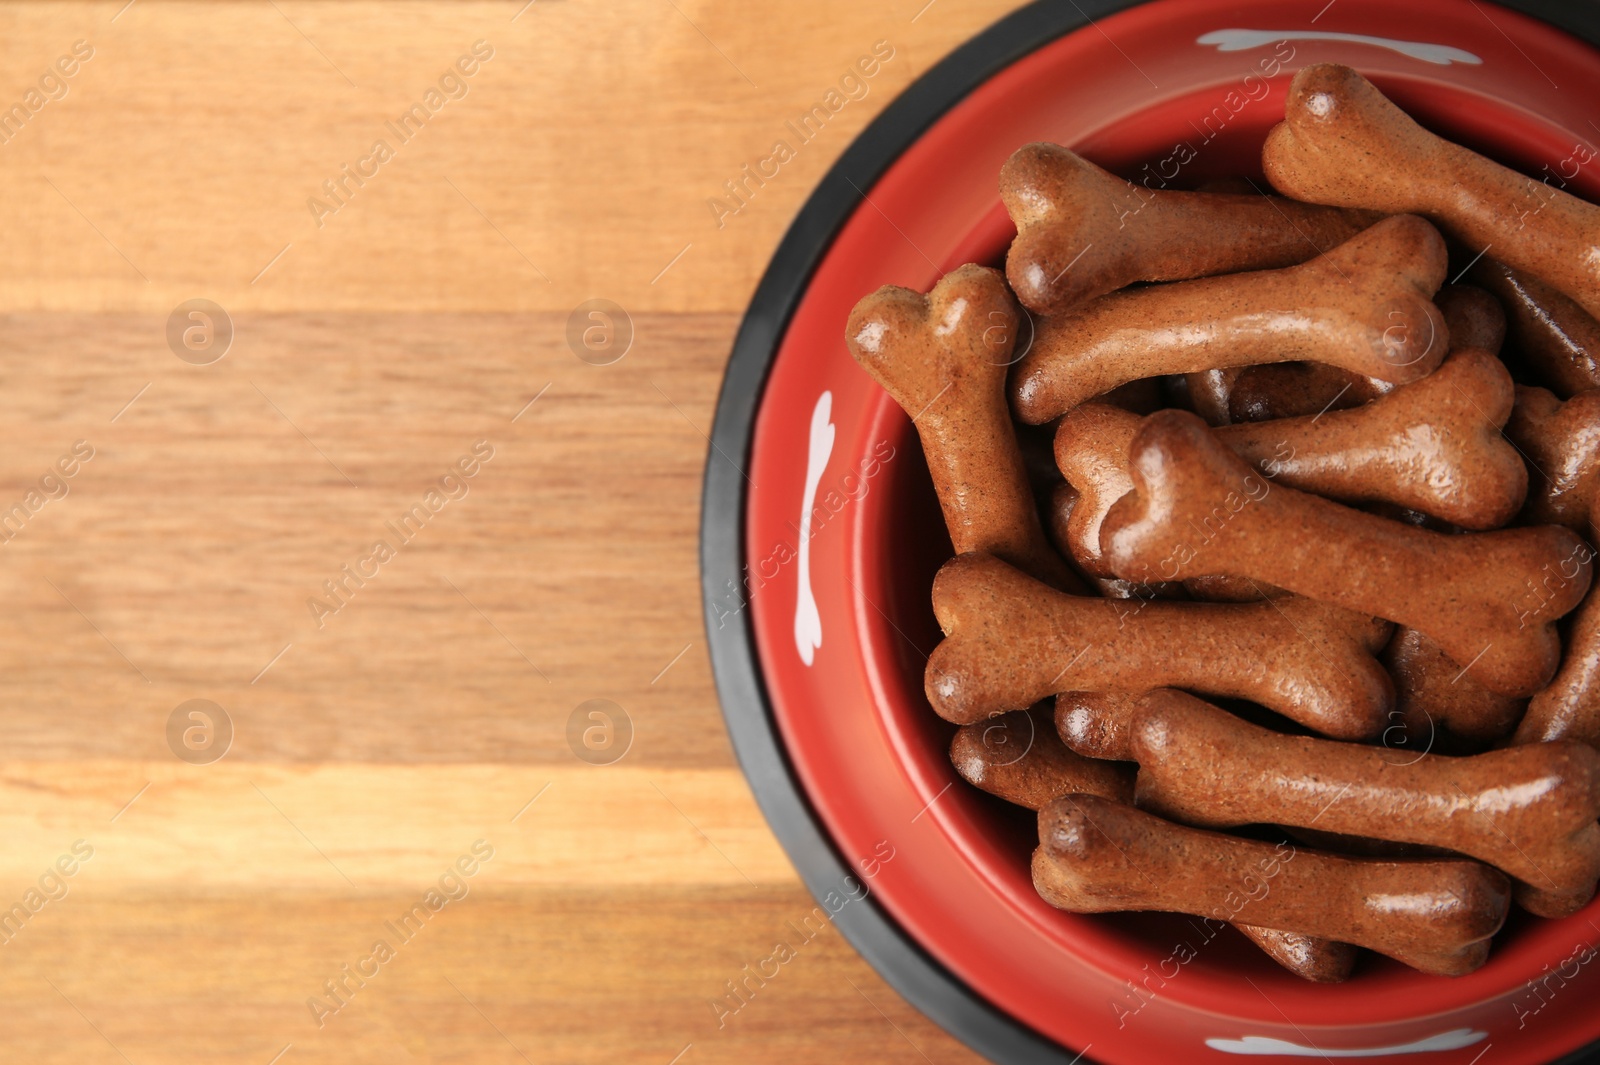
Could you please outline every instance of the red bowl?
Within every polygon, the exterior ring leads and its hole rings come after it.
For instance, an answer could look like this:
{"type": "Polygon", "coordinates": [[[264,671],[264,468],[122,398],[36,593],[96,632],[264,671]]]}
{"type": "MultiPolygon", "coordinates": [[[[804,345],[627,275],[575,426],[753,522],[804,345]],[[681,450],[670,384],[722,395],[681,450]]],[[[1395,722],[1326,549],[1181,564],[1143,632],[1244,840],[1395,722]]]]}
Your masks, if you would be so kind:
{"type": "MultiPolygon", "coordinates": [[[[932,574],[951,552],[917,440],[906,414],[850,360],[842,335],[853,303],[885,283],[927,291],[941,274],[965,262],[1000,263],[1014,231],[998,199],[997,172],[1013,150],[1030,141],[1061,142],[1114,172],[1179,188],[1231,173],[1260,176],[1259,151],[1296,69],[1328,60],[1355,66],[1421,123],[1504,163],[1600,201],[1600,165],[1577,166],[1600,137],[1600,52],[1543,22],[1484,2],[1340,0],[1287,17],[1282,3],[1157,0],[1050,40],[980,83],[877,173],[849,154],[829,181],[836,200],[841,176],[858,190],[835,233],[803,212],[754,304],[728,377],[708,468],[704,547],[708,621],[725,711],[756,793],[819,899],[845,868],[875,903],[838,918],[886,976],[933,1016],[994,1057],[1042,1061],[1050,1042],[1103,1062],[1226,1061],[1241,1055],[1349,1056],[1505,1065],[1548,1061],[1600,1038],[1600,1012],[1588,1007],[1597,979],[1585,948],[1600,939],[1600,902],[1563,921],[1513,918],[1482,970],[1458,979],[1425,976],[1373,955],[1342,986],[1313,986],[1282,971],[1230,929],[1208,940],[1193,922],[1162,915],[1079,916],[1056,911],[1037,897],[1029,879],[1032,817],[972,789],[954,774],[947,753],[951,732],[923,697],[922,668],[939,635],[928,601],[932,574]],[[871,916],[911,945],[900,957],[861,928],[871,916]],[[753,638],[754,679],[739,673],[738,632],[753,638]],[[1016,1040],[976,1031],[970,1016],[989,1017],[1016,1040]],[[781,757],[754,746],[758,718],[781,757]],[[979,1003],[975,1015],[954,1006],[949,987],[979,1003]],[[770,795],[775,787],[799,792],[788,805],[770,795]],[[773,276],[793,277],[787,304],[773,276]]],[[[910,90],[895,121],[931,104],[910,90]]]]}

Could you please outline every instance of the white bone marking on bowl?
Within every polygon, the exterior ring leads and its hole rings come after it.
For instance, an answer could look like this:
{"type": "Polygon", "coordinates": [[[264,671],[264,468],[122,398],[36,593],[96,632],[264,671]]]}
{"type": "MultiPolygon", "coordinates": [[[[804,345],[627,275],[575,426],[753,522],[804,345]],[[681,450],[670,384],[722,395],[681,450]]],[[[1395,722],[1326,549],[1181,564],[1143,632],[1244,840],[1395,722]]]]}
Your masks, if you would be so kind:
{"type": "Polygon", "coordinates": [[[811,666],[822,641],[821,619],[811,583],[810,558],[811,516],[819,483],[831,454],[835,439],[835,427],[830,419],[832,400],[831,391],[825,390],[820,395],[813,410],[810,424],[807,466],[798,524],[799,532],[797,579],[798,584],[794,623],[794,634],[798,653],[805,665],[811,666]]]}
{"type": "Polygon", "coordinates": [[[1457,1028],[1408,1043],[1368,1048],[1333,1048],[1301,1045],[1279,1039],[1259,1036],[1245,1036],[1239,1039],[1209,1038],[1205,1042],[1209,1048],[1229,1054],[1252,1056],[1272,1055],[1277,1056],[1332,1058],[1341,1057],[1374,1057],[1387,1055],[1426,1053],[1461,1049],[1475,1044],[1487,1037],[1488,1032],[1469,1028],[1457,1028]]]}
{"type": "Polygon", "coordinates": [[[1369,45],[1388,49],[1418,60],[1438,65],[1457,63],[1481,65],[1483,61],[1478,55],[1453,47],[1434,43],[1408,41],[1372,36],[1331,31],[1313,31],[1234,29],[1223,29],[1207,33],[1196,39],[1196,44],[1217,46],[1220,52],[1248,50],[1287,40],[1316,41],[1336,41],[1369,45]]]}

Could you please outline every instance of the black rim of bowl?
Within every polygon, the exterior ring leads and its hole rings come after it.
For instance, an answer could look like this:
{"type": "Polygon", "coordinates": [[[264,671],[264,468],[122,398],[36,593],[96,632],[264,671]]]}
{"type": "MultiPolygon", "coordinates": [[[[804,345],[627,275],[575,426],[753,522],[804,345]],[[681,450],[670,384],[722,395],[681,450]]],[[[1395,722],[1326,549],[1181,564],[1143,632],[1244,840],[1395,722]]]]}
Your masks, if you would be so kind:
{"type": "MultiPolygon", "coordinates": [[[[768,700],[748,611],[727,618],[714,609],[731,580],[736,588],[744,575],[743,529],[747,499],[743,466],[748,463],[754,421],[774,356],[818,263],[869,187],[934,122],[997,72],[1051,42],[1098,19],[1136,5],[1137,0],[1037,0],[984,30],[914,81],[850,145],[807,200],[777,248],[737,332],[717,405],[703,483],[701,534],[701,584],[711,662],[720,702],[734,750],[763,814],[812,896],[820,900],[853,872],[811,806],[788,759],[768,700]]],[[[919,946],[870,895],[862,903],[841,909],[834,922],[848,941],[898,993],[947,1032],[987,1058],[1010,1065],[1086,1065],[1090,1059],[1058,1045],[986,1001],[919,946]]],[[[1592,44],[1600,45],[1600,5],[1564,3],[1560,0],[1499,0],[1501,5],[1537,17],[1592,44]]],[[[1600,1064],[1600,1041],[1560,1060],[1560,1065],[1600,1064]]]]}

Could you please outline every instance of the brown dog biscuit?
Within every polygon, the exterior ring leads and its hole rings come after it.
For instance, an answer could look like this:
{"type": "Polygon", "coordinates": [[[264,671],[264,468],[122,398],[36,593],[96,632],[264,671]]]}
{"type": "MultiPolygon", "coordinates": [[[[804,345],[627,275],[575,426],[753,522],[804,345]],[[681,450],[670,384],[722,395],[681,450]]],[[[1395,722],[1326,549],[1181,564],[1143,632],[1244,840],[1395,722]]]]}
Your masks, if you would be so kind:
{"type": "MultiPolygon", "coordinates": [[[[1592,590],[1570,622],[1561,666],[1552,682],[1532,698],[1512,740],[1514,744],[1540,743],[1566,738],[1580,740],[1600,749],[1600,594],[1592,590]]],[[[1600,544],[1600,497],[1591,504],[1589,535],[1592,541],[1600,544]]]]}
{"type": "Polygon", "coordinates": [[[1059,314],[1082,302],[1139,281],[1167,281],[1293,265],[1305,261],[1349,238],[1377,217],[1363,212],[1345,212],[1267,196],[1149,190],[1117,178],[1060,145],[1034,142],[1016,151],[1000,171],[1001,196],[1019,232],[1007,255],[1007,277],[1022,303],[1037,314],[1059,314]]]}
{"type": "Polygon", "coordinates": [[[1077,591],[1084,587],[1046,542],[1006,403],[1004,385],[1019,325],[1019,312],[999,271],[969,264],[943,277],[928,296],[890,285],[861,300],[851,313],[845,339],[859,364],[892,395],[916,425],[955,551],[981,550],[1003,558],[1057,587],[1077,591]]]}
{"type": "Polygon", "coordinates": [[[1060,691],[1137,692],[1165,686],[1188,688],[1219,696],[1249,699],[1326,734],[1355,740],[1377,737],[1392,702],[1391,681],[1374,656],[1389,639],[1387,624],[1296,597],[1241,605],[1145,600],[1132,610],[1127,602],[1072,596],[1052,590],[991,556],[969,553],[946,562],[934,580],[933,607],[946,638],[928,658],[924,689],[935,710],[947,720],[964,725],[1002,711],[1025,708],[1060,691]]]}
{"type": "MultiPolygon", "coordinates": [[[[1091,794],[1125,803],[1133,802],[1133,768],[1093,756],[1078,757],[1054,734],[1048,721],[1040,722],[1038,711],[1011,713],[983,722],[962,726],[952,743],[951,756],[958,770],[969,782],[1006,800],[1037,810],[1051,800],[1074,792],[1091,794]]],[[[1309,981],[1331,983],[1347,979],[1354,965],[1356,952],[1351,946],[1280,930],[1236,924],[1236,928],[1282,966],[1309,981]]],[[[1089,699],[1115,699],[1128,697],[1077,694],[1089,699]]],[[[1057,723],[1061,713],[1063,695],[1057,698],[1057,723]]]]}
{"type": "Polygon", "coordinates": [[[1396,689],[1395,724],[1385,731],[1384,743],[1400,752],[1426,752],[1451,753],[1481,750],[1510,734],[1516,727],[1528,701],[1498,694],[1477,683],[1460,665],[1446,655],[1434,641],[1415,629],[1398,627],[1383,655],[1396,689]]]}
{"type": "MultiPolygon", "coordinates": [[[[1110,507],[1133,487],[1127,460],[1128,449],[1142,419],[1135,414],[1097,402],[1084,403],[1059,420],[1055,440],[1056,462],[1067,483],[1055,492],[1051,531],[1062,551],[1098,585],[1115,578],[1100,551],[1100,527],[1110,507]]],[[[1245,602],[1269,597],[1260,585],[1227,576],[1184,582],[1196,598],[1210,601],[1245,602]]],[[[1147,588],[1170,588],[1175,582],[1149,581],[1142,585],[1147,588]]]]}
{"type": "Polygon", "coordinates": [[[1299,931],[1315,937],[1367,947],[1427,973],[1458,976],[1481,967],[1487,958],[1490,938],[1503,925],[1511,894],[1504,874],[1471,860],[1392,861],[1346,857],[1243,839],[1174,824],[1135,808],[1084,794],[1055,799],[1039,811],[1039,846],[1032,863],[1034,886],[1049,904],[1076,913],[1155,910],[1299,931]]]}
{"type": "MultiPolygon", "coordinates": [[[[1313,415],[1356,407],[1393,391],[1395,385],[1321,363],[1268,363],[1238,371],[1229,391],[1227,416],[1221,423],[1195,407],[1210,425],[1219,425],[1226,421],[1251,422],[1313,415]]],[[[1497,300],[1481,288],[1447,283],[1433,298],[1446,323],[1452,352],[1474,348],[1498,355],[1506,333],[1506,317],[1497,300]]]]}
{"type": "Polygon", "coordinates": [[[1086,403],[1068,413],[1058,424],[1053,446],[1058,469],[1077,494],[1064,534],[1069,554],[1086,573],[1104,577],[1115,577],[1100,555],[1100,523],[1114,502],[1133,488],[1127,468],[1128,447],[1143,419],[1139,415],[1101,403],[1086,403]]]}
{"type": "Polygon", "coordinates": [[[1327,984],[1343,982],[1348,979],[1354,968],[1360,950],[1354,946],[1300,933],[1235,923],[1236,928],[1283,968],[1309,981],[1327,984]]]}
{"type": "Polygon", "coordinates": [[[1352,68],[1334,64],[1319,64],[1300,69],[1289,88],[1284,121],[1272,129],[1263,148],[1263,165],[1269,181],[1280,192],[1308,202],[1424,215],[1474,251],[1493,247],[1498,259],[1556,287],[1595,315],[1600,313],[1600,209],[1566,192],[1513,171],[1424,129],[1352,68]]]}
{"type": "Polygon", "coordinates": [[[1169,579],[1216,574],[1248,576],[1309,597],[1422,630],[1484,686],[1506,696],[1530,695],[1549,682],[1559,664],[1560,646],[1554,622],[1580,602],[1591,581],[1589,548],[1567,528],[1545,526],[1456,535],[1435,533],[1371,515],[1266,480],[1218,440],[1194,414],[1169,409],[1149,416],[1136,434],[1130,454],[1135,489],[1112,506],[1102,525],[1102,550],[1113,571],[1128,579],[1169,579]]]}
{"type": "Polygon", "coordinates": [[[1439,847],[1478,858],[1543,893],[1541,916],[1566,916],[1591,899],[1600,873],[1600,753],[1583,743],[1567,741],[1521,746],[1458,758],[1432,754],[1402,758],[1386,749],[1277,733],[1251,724],[1184,693],[1167,690],[1142,697],[1131,726],[1131,750],[1139,764],[1135,799],[1141,808],[1194,825],[1225,828],[1269,818],[1275,823],[1439,847]]]}
{"type": "Polygon", "coordinates": [[[1386,502],[1425,513],[1468,529],[1498,528],[1515,516],[1526,495],[1528,476],[1520,455],[1499,433],[1512,411],[1513,383],[1503,364],[1486,351],[1471,349],[1454,352],[1434,373],[1357,408],[1292,419],[1231,425],[1215,430],[1216,438],[1275,481],[1344,502],[1386,502]]]}
{"type": "Polygon", "coordinates": [[[1044,318],[1037,324],[1034,344],[1018,364],[1011,383],[1012,406],[1022,421],[1039,425],[1127,381],[1155,376],[1282,361],[1316,361],[1398,384],[1417,380],[1433,370],[1446,354],[1449,339],[1443,317],[1430,300],[1445,278],[1446,250],[1438,231],[1416,216],[1397,216],[1380,222],[1326,254],[1300,266],[1151,286],[1104,296],[1071,313],[1044,318]]]}
{"type": "Polygon", "coordinates": [[[1048,713],[1017,711],[960,727],[951,741],[950,756],[955,769],[967,782],[1006,801],[1035,810],[1053,798],[1072,793],[1094,794],[1121,801],[1132,801],[1133,775],[1129,767],[1077,755],[1063,744],[1048,713]]]}
{"type": "MultiPolygon", "coordinates": [[[[1067,483],[1059,483],[1051,489],[1049,503],[1045,509],[1044,522],[1047,533],[1057,550],[1081,575],[1085,574],[1081,561],[1073,556],[1067,537],[1067,531],[1079,499],[1078,491],[1067,483]]],[[[1104,594],[1099,581],[1089,577],[1086,581],[1104,594]]],[[[1104,578],[1107,583],[1117,578],[1104,578]]]]}
{"type": "Polygon", "coordinates": [[[1472,268],[1473,279],[1497,296],[1508,319],[1508,338],[1522,361],[1542,383],[1564,398],[1600,386],[1600,324],[1589,312],[1554,287],[1485,257],[1472,268]]]}
{"type": "MultiPolygon", "coordinates": [[[[1120,762],[1137,761],[1132,742],[1133,721],[1144,699],[1144,694],[1065,692],[1055,697],[1055,725],[1061,739],[1070,749],[1085,757],[1120,762]]],[[[1369,857],[1451,856],[1442,849],[1323,831],[1298,826],[1288,829],[1295,838],[1314,848],[1335,853],[1369,857]]]]}
{"type": "MultiPolygon", "coordinates": [[[[1052,541],[1060,552],[1101,597],[1122,600],[1141,600],[1153,598],[1187,598],[1182,584],[1174,582],[1149,584],[1112,577],[1099,576],[1084,565],[1085,560],[1075,555],[1070,535],[1072,516],[1079,501],[1078,493],[1070,484],[1060,483],[1052,489],[1046,513],[1046,525],[1052,541]]],[[[1096,540],[1093,547],[1098,556],[1098,544],[1096,540]]]]}
{"type": "MultiPolygon", "coordinates": [[[[1231,424],[1214,429],[1214,437],[1276,482],[1345,502],[1384,502],[1425,513],[1467,529],[1499,528],[1516,515],[1526,495],[1528,476],[1522,457],[1499,432],[1512,411],[1513,383],[1503,364],[1483,350],[1454,352],[1434,374],[1357,408],[1267,422],[1231,424]]],[[[1080,494],[1068,530],[1073,555],[1090,572],[1109,576],[1113,571],[1100,552],[1098,540],[1106,512],[1132,488],[1127,455],[1142,418],[1088,402],[1061,417],[1054,447],[1061,472],[1080,494]]]]}
{"type": "Polygon", "coordinates": [[[1551,392],[1539,387],[1517,386],[1515,404],[1504,432],[1526,458],[1531,483],[1523,518],[1528,524],[1561,524],[1577,530],[1584,529],[1600,483],[1600,388],[1584,391],[1563,402],[1551,392]]]}
{"type": "MultiPolygon", "coordinates": [[[[1057,732],[1067,747],[1084,757],[1112,761],[1136,761],[1132,746],[1132,721],[1146,693],[1112,692],[1074,692],[1061,692],[1055,698],[1054,721],[1057,732]]],[[[1306,839],[1320,848],[1325,844],[1306,839]]]]}
{"type": "Polygon", "coordinates": [[[1061,692],[1055,699],[1054,722],[1058,735],[1068,748],[1085,757],[1113,761],[1132,761],[1130,725],[1133,711],[1140,697],[1139,693],[1117,692],[1074,692],[1061,692]]]}
{"type": "Polygon", "coordinates": [[[1565,738],[1580,740],[1594,747],[1600,747],[1600,596],[1592,592],[1574,616],[1560,669],[1549,685],[1533,696],[1512,740],[1518,744],[1547,742],[1565,738]]]}

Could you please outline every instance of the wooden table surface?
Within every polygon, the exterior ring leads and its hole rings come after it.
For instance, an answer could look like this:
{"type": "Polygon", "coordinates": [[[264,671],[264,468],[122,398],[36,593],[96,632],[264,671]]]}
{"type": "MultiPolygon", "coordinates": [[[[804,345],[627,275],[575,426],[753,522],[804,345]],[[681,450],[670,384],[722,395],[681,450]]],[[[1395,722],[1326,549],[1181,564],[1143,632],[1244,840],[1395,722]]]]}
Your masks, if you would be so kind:
{"type": "Polygon", "coordinates": [[[7,396],[0,431],[0,708],[6,741],[0,784],[0,957],[4,1061],[95,1063],[521,1062],[976,1061],[891,991],[833,930],[821,936],[721,1026],[710,1002],[812,905],[750,796],[727,743],[708,666],[697,585],[698,492],[715,397],[738,318],[780,236],[812,187],[859,129],[916,76],[1013,5],[1007,0],[808,0],[760,10],[728,0],[355,3],[110,1],[9,4],[0,9],[0,109],[0,181],[0,367],[7,396]],[[726,190],[879,42],[893,54],[736,212],[726,190]],[[632,318],[632,347],[609,366],[582,361],[567,343],[569,314],[589,298],[612,299],[632,318]],[[586,765],[568,742],[568,718],[588,699],[611,700],[633,724],[632,746],[614,765],[586,765]],[[168,343],[174,308],[199,298],[223,308],[211,324],[168,343]],[[196,698],[222,708],[201,719],[178,708],[196,698]]]}

